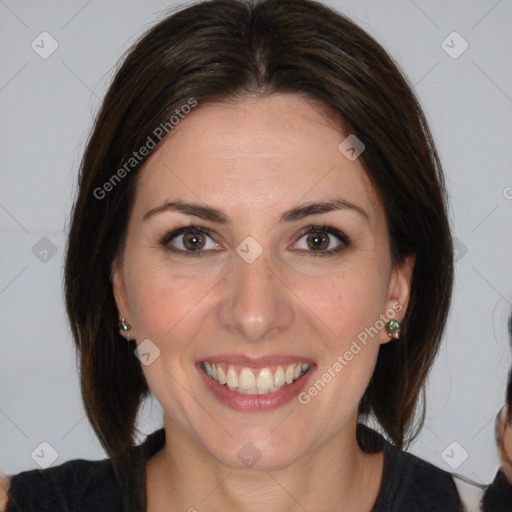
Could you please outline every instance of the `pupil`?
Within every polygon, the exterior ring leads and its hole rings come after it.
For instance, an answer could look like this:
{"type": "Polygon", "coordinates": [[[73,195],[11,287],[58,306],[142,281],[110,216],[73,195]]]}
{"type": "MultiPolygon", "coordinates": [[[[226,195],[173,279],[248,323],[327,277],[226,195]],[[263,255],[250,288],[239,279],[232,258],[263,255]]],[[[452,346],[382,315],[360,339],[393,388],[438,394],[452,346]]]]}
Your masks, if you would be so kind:
{"type": "Polygon", "coordinates": [[[322,249],[326,249],[329,243],[328,237],[324,234],[320,234],[314,233],[316,234],[310,234],[308,238],[308,242],[313,249],[316,250],[322,249]]]}
{"type": "Polygon", "coordinates": [[[196,233],[192,233],[190,234],[185,236],[184,239],[184,244],[188,249],[192,249],[196,250],[202,248],[204,244],[204,240],[201,240],[202,235],[196,233]]]}

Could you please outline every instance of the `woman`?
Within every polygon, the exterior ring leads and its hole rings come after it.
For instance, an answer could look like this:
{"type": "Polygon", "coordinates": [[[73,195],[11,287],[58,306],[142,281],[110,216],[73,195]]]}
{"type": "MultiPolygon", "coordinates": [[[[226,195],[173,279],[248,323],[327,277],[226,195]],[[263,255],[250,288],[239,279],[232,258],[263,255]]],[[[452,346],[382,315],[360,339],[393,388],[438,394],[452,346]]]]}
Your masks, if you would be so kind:
{"type": "Polygon", "coordinates": [[[215,0],[189,6],[152,28],[127,55],[106,96],[83,159],[78,194],[72,216],[65,272],[67,310],[80,356],[82,394],[89,419],[110,459],[98,462],[74,461],[43,471],[21,473],[10,479],[7,510],[331,510],[360,511],[463,510],[453,476],[403,451],[420,426],[424,415],[423,385],[438,350],[449,307],[452,284],[452,247],[441,167],[425,118],[406,80],[379,44],[354,24],[321,4],[306,0],[269,0],[252,5],[234,0],[215,0]],[[150,391],[164,411],[164,427],[134,448],[137,410],[150,391]],[[387,439],[360,422],[374,419],[387,439]]]}

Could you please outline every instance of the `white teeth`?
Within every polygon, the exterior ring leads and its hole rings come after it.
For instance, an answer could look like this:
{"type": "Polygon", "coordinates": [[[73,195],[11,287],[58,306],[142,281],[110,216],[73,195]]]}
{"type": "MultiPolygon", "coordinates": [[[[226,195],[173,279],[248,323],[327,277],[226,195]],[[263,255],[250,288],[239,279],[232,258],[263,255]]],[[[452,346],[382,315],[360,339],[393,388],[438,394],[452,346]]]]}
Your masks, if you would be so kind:
{"type": "Polygon", "coordinates": [[[226,384],[227,380],[226,375],[223,369],[219,366],[217,369],[218,377],[218,382],[223,385],[226,384]]]}
{"type": "Polygon", "coordinates": [[[291,384],[293,382],[294,366],[295,365],[289,365],[285,373],[285,380],[287,384],[291,384]]]}
{"type": "Polygon", "coordinates": [[[234,388],[238,388],[239,384],[238,380],[238,376],[235,370],[233,365],[229,365],[228,371],[227,374],[227,383],[228,387],[234,388]]]}
{"type": "Polygon", "coordinates": [[[278,367],[274,373],[274,386],[276,387],[280,387],[284,385],[285,383],[285,374],[283,369],[280,365],[278,367]]]}
{"type": "Polygon", "coordinates": [[[225,365],[219,364],[214,364],[204,361],[204,368],[206,373],[222,385],[226,385],[232,391],[247,394],[264,394],[276,391],[300,378],[311,366],[307,363],[300,363],[288,365],[285,370],[282,366],[277,366],[274,373],[267,367],[261,369],[255,374],[251,368],[243,367],[238,375],[235,368],[231,363],[225,372],[225,365]]]}
{"type": "Polygon", "coordinates": [[[240,390],[250,390],[256,388],[256,380],[253,372],[249,369],[244,367],[241,371],[239,375],[239,386],[240,390]]]}
{"type": "Polygon", "coordinates": [[[269,368],[264,368],[258,373],[256,385],[257,389],[263,391],[267,391],[273,386],[274,382],[274,378],[269,368]]]}

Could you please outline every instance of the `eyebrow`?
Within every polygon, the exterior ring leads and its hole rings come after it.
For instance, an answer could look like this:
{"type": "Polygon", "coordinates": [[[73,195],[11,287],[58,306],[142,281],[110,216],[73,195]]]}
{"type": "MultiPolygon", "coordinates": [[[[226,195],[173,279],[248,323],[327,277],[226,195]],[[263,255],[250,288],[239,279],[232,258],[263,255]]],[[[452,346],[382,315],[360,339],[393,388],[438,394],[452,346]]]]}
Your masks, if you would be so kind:
{"type": "MultiPolygon", "coordinates": [[[[332,211],[347,210],[354,211],[360,215],[369,222],[369,216],[362,208],[343,199],[334,199],[329,201],[319,201],[306,203],[288,210],[281,215],[280,222],[293,222],[311,216],[327,213],[332,211]]],[[[217,223],[226,225],[230,223],[229,218],[220,210],[214,207],[181,201],[170,201],[163,204],[150,210],[144,215],[143,220],[147,220],[157,214],[164,212],[178,212],[183,214],[197,217],[217,223]]]]}

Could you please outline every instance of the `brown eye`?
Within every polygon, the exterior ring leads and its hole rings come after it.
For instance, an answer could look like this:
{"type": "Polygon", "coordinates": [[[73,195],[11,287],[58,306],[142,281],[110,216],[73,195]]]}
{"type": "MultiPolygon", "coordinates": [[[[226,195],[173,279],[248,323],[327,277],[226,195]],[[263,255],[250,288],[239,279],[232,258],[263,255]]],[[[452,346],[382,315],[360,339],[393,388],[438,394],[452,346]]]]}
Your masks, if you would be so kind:
{"type": "Polygon", "coordinates": [[[164,247],[173,252],[185,255],[202,256],[213,250],[218,250],[222,248],[211,238],[209,230],[195,226],[189,226],[177,229],[167,234],[161,239],[160,244],[164,247]]]}
{"type": "Polygon", "coordinates": [[[350,241],[345,234],[334,228],[326,226],[311,226],[302,230],[300,239],[294,244],[293,249],[298,249],[299,251],[311,256],[325,256],[334,255],[341,252],[350,245],[350,241]]]}
{"type": "Polygon", "coordinates": [[[193,250],[201,250],[204,246],[206,242],[205,238],[203,234],[199,233],[191,232],[193,233],[185,233],[183,236],[183,244],[186,249],[193,250]]]}
{"type": "Polygon", "coordinates": [[[328,248],[330,242],[329,237],[326,233],[311,233],[307,236],[306,241],[310,248],[314,250],[323,250],[328,248]]]}

